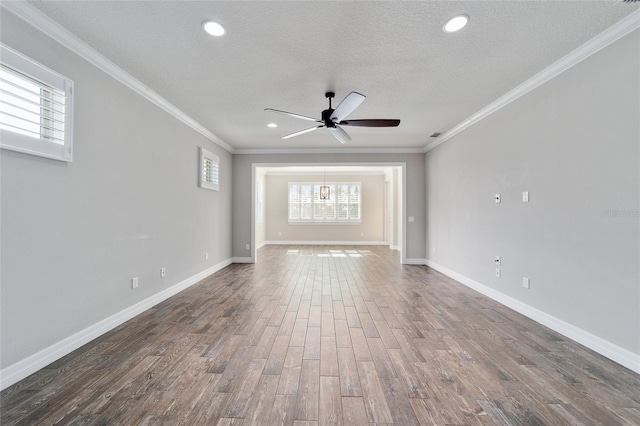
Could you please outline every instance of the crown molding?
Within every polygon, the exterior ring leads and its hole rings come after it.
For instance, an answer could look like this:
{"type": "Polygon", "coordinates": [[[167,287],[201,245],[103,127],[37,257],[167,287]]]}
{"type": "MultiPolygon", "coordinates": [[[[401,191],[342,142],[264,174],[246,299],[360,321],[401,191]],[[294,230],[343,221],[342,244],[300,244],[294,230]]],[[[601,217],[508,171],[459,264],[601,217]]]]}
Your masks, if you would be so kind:
{"type": "Polygon", "coordinates": [[[496,100],[433,140],[426,144],[422,152],[428,152],[459,133],[533,90],[594,54],[640,27],[640,9],[632,13],[571,52],[496,100]]]}
{"type": "Polygon", "coordinates": [[[400,154],[425,153],[424,148],[420,147],[414,148],[334,148],[282,149],[235,149],[233,153],[236,154],[374,154],[378,153],[387,154],[400,154]]]}
{"type": "Polygon", "coordinates": [[[1,7],[5,10],[10,12],[81,57],[176,118],[213,142],[233,154],[235,149],[195,120],[121,68],[116,65],[62,26],[24,0],[16,0],[14,1],[1,1],[1,7]]]}

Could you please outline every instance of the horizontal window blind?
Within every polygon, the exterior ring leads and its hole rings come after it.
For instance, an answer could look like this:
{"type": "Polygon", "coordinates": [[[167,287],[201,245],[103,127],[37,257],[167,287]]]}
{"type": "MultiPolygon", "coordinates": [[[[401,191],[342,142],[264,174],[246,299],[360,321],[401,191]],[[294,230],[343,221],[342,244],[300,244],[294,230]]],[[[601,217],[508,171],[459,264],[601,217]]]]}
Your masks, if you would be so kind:
{"type": "Polygon", "coordinates": [[[65,161],[72,161],[73,82],[4,45],[0,45],[0,130],[1,136],[0,147],[27,153],[65,161]]]}
{"type": "Polygon", "coordinates": [[[3,64],[0,64],[0,127],[29,137],[47,139],[60,145],[64,145],[65,119],[65,93],[60,90],[33,79],[3,64]]]}

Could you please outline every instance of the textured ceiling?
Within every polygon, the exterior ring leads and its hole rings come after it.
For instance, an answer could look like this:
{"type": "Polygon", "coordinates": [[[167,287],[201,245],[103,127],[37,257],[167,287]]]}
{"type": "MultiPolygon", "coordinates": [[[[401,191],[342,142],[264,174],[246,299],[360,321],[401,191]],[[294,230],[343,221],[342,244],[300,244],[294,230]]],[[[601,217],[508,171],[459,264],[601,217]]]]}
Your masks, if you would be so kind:
{"type": "Polygon", "coordinates": [[[637,9],[639,5],[617,1],[564,1],[370,2],[356,1],[334,2],[299,1],[291,2],[249,1],[33,1],[33,5],[237,149],[272,149],[337,148],[341,145],[324,129],[283,141],[279,137],[311,126],[307,122],[263,111],[267,106],[317,118],[328,105],[323,92],[336,91],[334,106],[351,90],[365,94],[368,98],[349,118],[401,118],[400,128],[346,128],[353,140],[347,144],[351,148],[423,148],[434,131],[444,132],[637,9]],[[470,23],[459,33],[445,34],[441,28],[447,19],[462,12],[470,16],[470,23]],[[202,31],[201,22],[211,19],[224,24],[228,35],[217,39],[202,31]],[[278,123],[278,129],[266,128],[268,122],[278,123]]]}

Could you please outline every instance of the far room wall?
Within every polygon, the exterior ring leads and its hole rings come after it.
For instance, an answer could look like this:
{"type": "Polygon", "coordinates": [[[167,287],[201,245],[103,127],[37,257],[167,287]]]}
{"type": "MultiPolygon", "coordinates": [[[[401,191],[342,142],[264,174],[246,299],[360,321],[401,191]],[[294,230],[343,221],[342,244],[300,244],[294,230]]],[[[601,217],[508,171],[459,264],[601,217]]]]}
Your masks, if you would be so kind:
{"type": "Polygon", "coordinates": [[[339,242],[384,243],[384,192],[385,178],[382,173],[375,175],[326,175],[326,182],[360,182],[362,193],[362,221],[358,224],[311,224],[289,223],[288,218],[288,186],[290,182],[323,182],[325,178],[322,174],[288,175],[266,175],[266,213],[265,217],[266,239],[267,243],[290,242],[339,242]]]}

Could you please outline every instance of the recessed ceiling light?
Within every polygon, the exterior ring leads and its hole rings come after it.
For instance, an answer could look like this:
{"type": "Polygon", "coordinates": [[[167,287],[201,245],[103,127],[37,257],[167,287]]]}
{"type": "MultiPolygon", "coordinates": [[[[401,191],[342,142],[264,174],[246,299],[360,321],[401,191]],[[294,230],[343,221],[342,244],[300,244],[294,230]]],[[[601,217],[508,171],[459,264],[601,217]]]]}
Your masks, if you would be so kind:
{"type": "Polygon", "coordinates": [[[266,125],[271,128],[275,128],[279,126],[278,125],[274,123],[270,123],[266,125]]]}
{"type": "Polygon", "coordinates": [[[223,26],[218,23],[213,21],[205,21],[202,25],[205,31],[209,34],[216,37],[221,36],[225,34],[225,30],[223,26]]]}
{"type": "Polygon", "coordinates": [[[469,21],[469,17],[466,15],[459,15],[452,18],[444,25],[443,30],[448,33],[456,32],[463,28],[469,21]]]}

